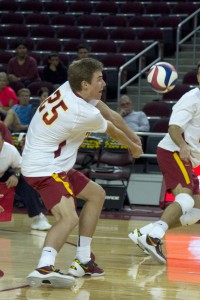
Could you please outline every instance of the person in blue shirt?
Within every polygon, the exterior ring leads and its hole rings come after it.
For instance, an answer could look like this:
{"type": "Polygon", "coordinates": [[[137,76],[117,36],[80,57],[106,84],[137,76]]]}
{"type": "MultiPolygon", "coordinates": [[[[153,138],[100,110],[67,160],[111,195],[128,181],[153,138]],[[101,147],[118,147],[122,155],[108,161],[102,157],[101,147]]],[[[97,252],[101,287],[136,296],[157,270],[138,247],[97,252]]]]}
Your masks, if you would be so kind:
{"type": "Polygon", "coordinates": [[[21,123],[22,124],[27,126],[28,129],[28,125],[29,125],[33,115],[33,108],[32,104],[29,103],[31,94],[29,89],[25,88],[23,88],[19,90],[17,94],[19,102],[19,104],[14,105],[12,108],[16,113],[21,123]]]}
{"type": "Polygon", "coordinates": [[[135,111],[133,107],[133,103],[128,95],[122,95],[119,100],[119,112],[120,114],[123,118],[126,123],[130,128],[136,132],[148,132],[150,129],[150,127],[148,119],[145,113],[141,111],[135,111]]]}

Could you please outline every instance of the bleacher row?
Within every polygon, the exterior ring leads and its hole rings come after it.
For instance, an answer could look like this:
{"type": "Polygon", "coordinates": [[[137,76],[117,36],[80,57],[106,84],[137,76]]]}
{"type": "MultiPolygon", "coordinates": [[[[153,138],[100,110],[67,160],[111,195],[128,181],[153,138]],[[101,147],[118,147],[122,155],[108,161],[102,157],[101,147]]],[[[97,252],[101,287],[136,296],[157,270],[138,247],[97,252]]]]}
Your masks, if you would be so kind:
{"type": "Polygon", "coordinates": [[[71,45],[68,42],[73,39],[86,41],[91,48],[91,52],[96,52],[127,53],[138,53],[133,44],[125,49],[121,48],[121,44],[123,40],[138,40],[142,41],[155,40],[163,41],[168,46],[167,50],[174,52],[175,27],[187,16],[196,10],[200,7],[198,2],[190,3],[192,2],[157,2],[153,3],[147,2],[113,1],[30,1],[6,1],[4,0],[0,2],[0,8],[1,14],[0,19],[1,23],[0,32],[0,49],[13,52],[13,45],[12,40],[17,36],[29,37],[30,50],[36,52],[44,52],[55,51],[64,52],[69,54],[76,51],[75,47],[76,41],[71,45]],[[97,39],[115,41],[111,44],[91,47],[97,39]],[[49,39],[46,43],[40,40],[45,37],[49,39]]]}
{"type": "Polygon", "coordinates": [[[50,12],[76,13],[104,13],[110,14],[129,13],[127,14],[134,13],[141,14],[146,13],[148,14],[155,13],[155,9],[159,14],[163,13],[161,11],[162,7],[168,13],[174,14],[181,13],[185,13],[187,14],[193,12],[195,5],[198,5],[198,1],[171,1],[167,2],[159,1],[127,1],[123,0],[111,1],[103,1],[99,0],[85,1],[48,1],[49,0],[39,1],[40,0],[30,1],[4,0],[0,2],[0,11],[13,11],[15,12],[20,11],[24,12],[28,11],[43,12],[47,13],[50,12]],[[156,6],[160,4],[159,10],[156,6]]]}

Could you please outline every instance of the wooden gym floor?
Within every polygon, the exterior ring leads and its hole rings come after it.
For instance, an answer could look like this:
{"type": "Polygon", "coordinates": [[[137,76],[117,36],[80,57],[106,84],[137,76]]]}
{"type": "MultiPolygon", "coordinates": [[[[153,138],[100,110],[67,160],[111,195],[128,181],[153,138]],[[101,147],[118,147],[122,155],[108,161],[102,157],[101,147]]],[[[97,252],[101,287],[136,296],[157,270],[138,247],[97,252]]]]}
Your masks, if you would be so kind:
{"type": "MultiPolygon", "coordinates": [[[[23,213],[14,213],[12,222],[4,223],[0,223],[0,300],[22,300],[26,299],[31,300],[53,300],[57,299],[62,300],[121,300],[128,299],[141,300],[200,299],[200,290],[199,286],[200,278],[200,235],[199,224],[191,226],[168,231],[163,247],[169,261],[166,266],[160,265],[147,256],[136,246],[128,239],[127,234],[133,229],[158,219],[155,217],[145,217],[141,218],[137,217],[131,218],[111,219],[102,217],[99,221],[92,246],[92,250],[96,257],[96,262],[104,269],[106,273],[104,277],[94,279],[90,278],[80,278],[76,280],[76,285],[71,289],[54,289],[49,287],[33,288],[27,286],[26,277],[35,267],[38,261],[43,243],[46,233],[32,230],[30,230],[30,221],[27,215],[23,213]]],[[[65,273],[74,257],[77,232],[77,228],[70,236],[57,258],[56,268],[60,268],[65,273]]],[[[53,223],[53,216],[48,216],[49,221],[53,223]]]]}

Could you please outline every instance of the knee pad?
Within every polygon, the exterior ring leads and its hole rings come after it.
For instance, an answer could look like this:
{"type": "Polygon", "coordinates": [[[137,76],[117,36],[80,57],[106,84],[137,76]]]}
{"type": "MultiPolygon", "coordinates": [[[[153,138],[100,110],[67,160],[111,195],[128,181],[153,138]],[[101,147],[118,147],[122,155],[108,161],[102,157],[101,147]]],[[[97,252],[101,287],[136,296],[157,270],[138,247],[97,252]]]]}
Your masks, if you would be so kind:
{"type": "Polygon", "coordinates": [[[185,193],[182,193],[178,194],[175,198],[175,202],[177,202],[181,207],[183,214],[185,214],[193,208],[194,204],[194,199],[189,195],[185,193]]]}

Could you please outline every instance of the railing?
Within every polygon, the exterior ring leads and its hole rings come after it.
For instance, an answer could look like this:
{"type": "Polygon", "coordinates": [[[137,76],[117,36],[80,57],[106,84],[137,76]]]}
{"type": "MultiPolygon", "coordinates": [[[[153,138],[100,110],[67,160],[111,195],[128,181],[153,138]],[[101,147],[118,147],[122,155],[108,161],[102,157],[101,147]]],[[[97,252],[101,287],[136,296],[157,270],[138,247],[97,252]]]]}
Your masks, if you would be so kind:
{"type": "Polygon", "coordinates": [[[200,12],[200,7],[199,9],[185,19],[180,23],[179,24],[177,29],[176,44],[176,69],[178,72],[179,64],[179,57],[180,45],[184,43],[186,41],[191,37],[194,36],[193,41],[193,65],[195,64],[196,54],[196,34],[197,32],[200,28],[200,26],[197,26],[198,18],[198,16],[200,12]],[[188,23],[192,18],[194,20],[193,25],[193,30],[182,39],[181,38],[181,31],[184,24],[188,23]]]}
{"type": "Polygon", "coordinates": [[[118,77],[118,83],[117,98],[119,101],[120,95],[120,91],[125,88],[131,83],[137,79],[138,79],[138,102],[137,104],[139,109],[140,104],[139,101],[140,101],[141,87],[141,75],[145,73],[150,67],[156,63],[161,60],[162,56],[162,45],[160,42],[156,41],[142,51],[124,64],[119,68],[118,77]],[[139,63],[138,73],[126,82],[123,84],[121,84],[122,74],[122,73],[126,68],[130,66],[137,61],[138,59],[139,63]],[[144,68],[142,70],[142,59],[144,55],[145,54],[154,48],[155,48],[158,47],[158,57],[144,68]]]}

